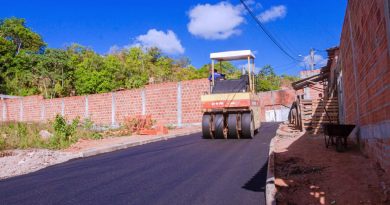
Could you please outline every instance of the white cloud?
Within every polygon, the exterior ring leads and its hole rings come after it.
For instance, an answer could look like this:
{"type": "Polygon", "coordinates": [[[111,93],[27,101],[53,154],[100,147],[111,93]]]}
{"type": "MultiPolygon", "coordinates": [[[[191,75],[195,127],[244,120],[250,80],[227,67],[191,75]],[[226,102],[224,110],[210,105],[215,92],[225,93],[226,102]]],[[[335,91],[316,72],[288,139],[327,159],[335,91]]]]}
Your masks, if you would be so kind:
{"type": "Polygon", "coordinates": [[[262,4],[257,2],[254,0],[247,0],[245,1],[248,6],[252,9],[256,10],[257,9],[261,9],[263,8],[262,4]]]}
{"type": "Polygon", "coordinates": [[[213,40],[221,40],[226,39],[234,35],[238,35],[242,32],[237,28],[245,21],[243,16],[244,12],[243,8],[239,5],[235,6],[229,3],[224,1],[214,5],[208,4],[199,4],[193,8],[189,11],[189,15],[190,21],[187,26],[188,30],[192,35],[206,39],[213,40]]]}
{"type": "Polygon", "coordinates": [[[159,48],[163,52],[167,54],[183,54],[185,50],[177,36],[173,31],[169,30],[167,32],[161,31],[159,31],[155,29],[150,29],[146,34],[137,36],[135,42],[130,46],[132,47],[136,47],[134,46],[148,48],[155,47],[159,48]]]}
{"type": "MultiPolygon", "coordinates": [[[[323,56],[316,54],[314,56],[314,63],[316,67],[321,67],[326,65],[327,63],[327,58],[326,60],[323,56]]],[[[311,63],[311,59],[310,55],[306,55],[308,56],[304,56],[303,61],[304,62],[300,63],[300,66],[306,67],[310,67],[311,63]]]]}
{"type": "Polygon", "coordinates": [[[114,45],[110,47],[108,53],[109,54],[114,54],[120,52],[121,48],[117,45],[114,45]]]}
{"type": "Polygon", "coordinates": [[[259,20],[263,23],[268,23],[266,22],[274,21],[278,19],[282,19],[286,16],[287,12],[287,7],[283,5],[278,5],[280,6],[274,6],[258,15],[259,20]]]}

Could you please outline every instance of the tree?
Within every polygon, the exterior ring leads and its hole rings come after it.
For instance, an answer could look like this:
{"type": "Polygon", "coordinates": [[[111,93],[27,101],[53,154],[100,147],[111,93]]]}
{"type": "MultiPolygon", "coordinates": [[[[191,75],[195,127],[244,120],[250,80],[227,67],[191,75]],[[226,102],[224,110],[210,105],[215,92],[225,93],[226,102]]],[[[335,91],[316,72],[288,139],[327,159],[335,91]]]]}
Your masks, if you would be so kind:
{"type": "Polygon", "coordinates": [[[34,86],[33,75],[31,69],[36,63],[34,54],[43,50],[45,44],[40,36],[25,25],[25,19],[9,18],[7,19],[0,19],[0,92],[18,95],[25,95],[37,93],[37,89],[32,86],[34,86]]]}
{"type": "Polygon", "coordinates": [[[23,51],[18,55],[10,59],[6,66],[7,68],[1,74],[3,80],[2,83],[2,91],[8,94],[13,95],[20,95],[22,96],[38,94],[39,90],[37,86],[37,80],[32,69],[34,67],[35,67],[38,61],[35,54],[30,54],[23,51]]]}
{"type": "Polygon", "coordinates": [[[46,98],[69,96],[73,89],[72,80],[73,82],[73,68],[71,65],[70,58],[68,54],[65,50],[57,49],[46,49],[44,55],[37,55],[38,59],[38,63],[34,68],[36,76],[39,82],[37,86],[39,88],[46,98]]]}
{"type": "Polygon", "coordinates": [[[40,35],[34,32],[29,28],[25,24],[25,19],[17,18],[10,18],[6,19],[2,19],[0,22],[0,38],[7,40],[12,42],[15,56],[16,54],[17,56],[22,49],[27,51],[34,52],[39,52],[45,45],[40,35]]]}
{"type": "Polygon", "coordinates": [[[116,70],[115,66],[107,68],[107,61],[105,64],[105,58],[97,54],[94,51],[86,49],[81,55],[81,61],[75,65],[75,69],[74,74],[75,80],[74,82],[76,93],[80,95],[87,94],[99,93],[108,92],[118,87],[114,77],[116,70]]]}
{"type": "Polygon", "coordinates": [[[280,77],[275,74],[274,70],[271,65],[265,65],[259,72],[258,76],[257,77],[256,91],[267,91],[276,90],[280,89],[280,77]]]}
{"type": "MultiPolygon", "coordinates": [[[[159,82],[189,80],[209,77],[209,64],[197,69],[192,66],[189,58],[183,57],[175,59],[165,55],[157,48],[148,48],[136,47],[120,49],[106,55],[100,55],[91,49],[78,44],[73,44],[63,49],[46,49],[46,45],[41,36],[28,27],[24,19],[16,18],[0,19],[0,92],[12,95],[27,95],[40,94],[47,98],[59,97],[107,92],[121,88],[140,88],[153,81],[159,82]]],[[[228,62],[216,63],[216,69],[226,74],[228,78],[237,78],[242,74],[235,66],[228,62]]]]}
{"type": "Polygon", "coordinates": [[[270,65],[265,65],[259,72],[259,76],[264,77],[272,77],[276,76],[276,75],[272,66],[270,65]]]}
{"type": "MultiPolygon", "coordinates": [[[[242,74],[240,70],[231,63],[228,61],[222,61],[214,64],[214,69],[215,69],[220,73],[225,74],[227,79],[238,79],[241,75],[242,74]]],[[[199,77],[202,78],[208,77],[210,75],[211,65],[209,64],[205,64],[198,70],[199,74],[199,77]]]]}

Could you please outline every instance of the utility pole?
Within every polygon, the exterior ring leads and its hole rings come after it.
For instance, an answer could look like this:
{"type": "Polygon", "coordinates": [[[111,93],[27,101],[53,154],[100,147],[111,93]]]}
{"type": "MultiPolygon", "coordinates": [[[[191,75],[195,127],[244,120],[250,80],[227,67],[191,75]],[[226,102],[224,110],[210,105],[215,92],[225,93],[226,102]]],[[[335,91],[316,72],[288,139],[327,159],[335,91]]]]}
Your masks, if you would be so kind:
{"type": "Polygon", "coordinates": [[[315,70],[314,69],[314,64],[315,66],[314,60],[314,56],[315,52],[313,48],[311,48],[310,53],[310,60],[311,58],[310,65],[311,71],[315,70]]]}

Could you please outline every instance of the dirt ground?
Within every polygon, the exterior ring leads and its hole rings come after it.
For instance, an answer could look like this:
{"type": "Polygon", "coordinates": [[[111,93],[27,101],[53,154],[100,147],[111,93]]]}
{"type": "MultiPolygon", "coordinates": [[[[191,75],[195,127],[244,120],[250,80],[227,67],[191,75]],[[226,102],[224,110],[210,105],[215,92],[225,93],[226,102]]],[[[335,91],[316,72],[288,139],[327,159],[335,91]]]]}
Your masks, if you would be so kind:
{"type": "Polygon", "coordinates": [[[347,151],[341,153],[337,152],[334,147],[326,148],[325,145],[323,135],[311,135],[299,132],[283,124],[280,129],[288,133],[294,133],[289,135],[277,136],[275,143],[275,172],[276,178],[275,183],[278,191],[276,197],[278,204],[285,205],[335,204],[349,205],[370,204],[390,204],[390,175],[380,168],[378,164],[367,158],[360,152],[358,146],[349,140],[347,151]]]}

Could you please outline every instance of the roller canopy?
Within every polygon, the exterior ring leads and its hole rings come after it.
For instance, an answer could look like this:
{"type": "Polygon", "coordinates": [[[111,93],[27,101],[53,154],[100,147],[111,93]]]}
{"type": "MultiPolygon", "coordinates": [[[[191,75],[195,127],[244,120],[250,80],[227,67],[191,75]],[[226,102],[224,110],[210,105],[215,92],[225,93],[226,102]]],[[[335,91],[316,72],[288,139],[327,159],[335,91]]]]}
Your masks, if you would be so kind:
{"type": "Polygon", "coordinates": [[[249,50],[242,50],[238,51],[230,51],[224,52],[212,53],[210,54],[210,58],[213,60],[223,61],[238,60],[244,60],[248,59],[248,57],[252,59],[255,59],[255,55],[249,50]]]}

